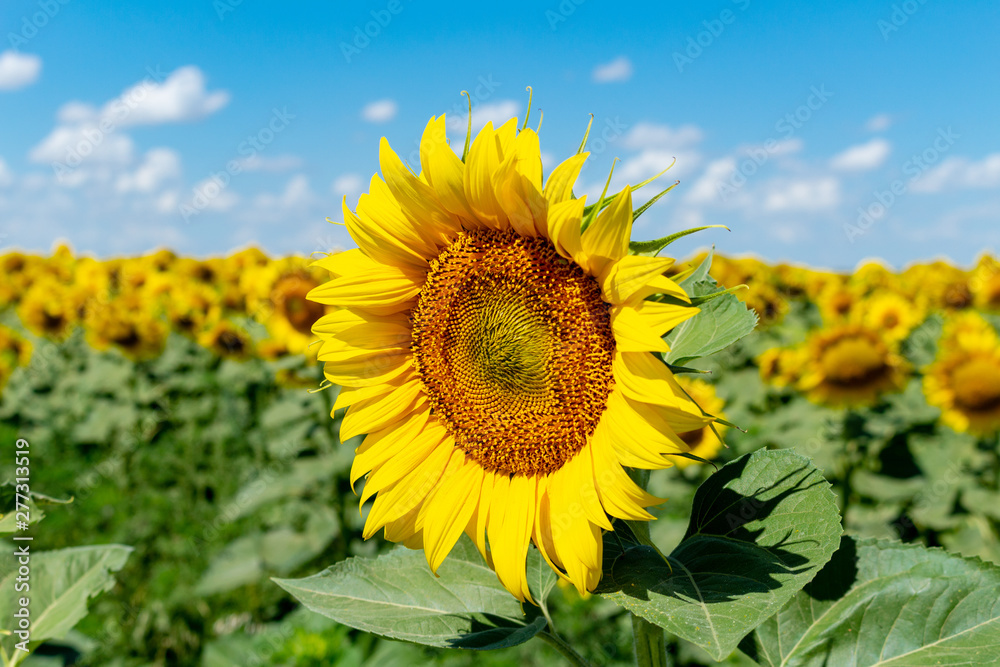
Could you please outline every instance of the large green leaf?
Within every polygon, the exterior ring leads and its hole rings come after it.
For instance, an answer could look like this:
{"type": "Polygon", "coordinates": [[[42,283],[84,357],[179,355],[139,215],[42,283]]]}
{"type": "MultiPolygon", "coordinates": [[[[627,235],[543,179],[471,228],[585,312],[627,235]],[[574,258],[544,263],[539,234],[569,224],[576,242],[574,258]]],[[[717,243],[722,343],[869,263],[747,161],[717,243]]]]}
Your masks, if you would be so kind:
{"type": "MultiPolygon", "coordinates": [[[[665,360],[672,365],[682,366],[692,360],[710,355],[723,349],[752,332],[757,322],[757,314],[732,294],[725,294],[699,304],[700,312],[675,328],[665,338],[671,349],[665,360]]],[[[680,283],[690,297],[700,297],[717,293],[721,289],[708,274],[712,259],[711,253],[694,272],[680,283]]]]}
{"type": "MultiPolygon", "coordinates": [[[[0,589],[6,592],[0,596],[0,631],[15,629],[10,627],[20,596],[30,598],[31,639],[33,644],[42,640],[61,637],[74,627],[87,613],[88,600],[115,585],[112,573],[121,569],[132,551],[131,547],[119,545],[101,545],[69,548],[30,554],[30,591],[12,594],[19,564],[10,552],[14,549],[5,549],[0,562],[0,570],[6,573],[0,581],[0,589]]],[[[9,655],[17,636],[6,636],[2,642],[9,655]]]]}
{"type": "Polygon", "coordinates": [[[654,548],[626,542],[618,532],[605,535],[605,575],[597,592],[679,637],[695,643],[719,661],[732,652],[745,635],[776,612],[811,579],[837,549],[841,528],[835,500],[828,483],[806,458],[791,451],[759,450],[727,464],[703,483],[696,493],[687,535],[665,561],[654,548]]]}
{"type": "MultiPolygon", "coordinates": [[[[375,559],[354,558],[338,563],[319,574],[299,580],[275,579],[277,583],[310,609],[351,627],[383,636],[431,646],[487,650],[514,646],[528,640],[545,627],[544,617],[526,618],[519,603],[499,582],[469,539],[463,536],[439,569],[437,577],[430,571],[423,552],[399,547],[375,559]]],[[[540,556],[531,549],[528,566],[531,581],[543,589],[551,589],[548,579],[540,574],[540,556]]]]}
{"type": "Polygon", "coordinates": [[[811,584],[796,595],[777,615],[756,629],[739,647],[762,664],[787,667],[811,665],[901,666],[938,665],[1000,665],[1000,568],[981,561],[953,555],[942,550],[884,540],[863,540],[845,536],[837,553],[811,584]]]}

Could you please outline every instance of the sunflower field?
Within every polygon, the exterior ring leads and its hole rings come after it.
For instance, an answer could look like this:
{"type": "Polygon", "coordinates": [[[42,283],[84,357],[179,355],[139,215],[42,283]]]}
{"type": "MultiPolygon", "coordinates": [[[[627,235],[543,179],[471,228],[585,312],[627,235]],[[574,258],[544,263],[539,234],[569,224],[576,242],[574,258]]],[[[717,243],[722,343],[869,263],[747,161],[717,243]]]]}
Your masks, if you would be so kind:
{"type": "MultiPolygon", "coordinates": [[[[481,595],[498,587],[508,600],[474,622],[471,648],[497,648],[493,652],[449,651],[417,636],[445,620],[418,622],[409,635],[379,630],[378,617],[349,625],[307,610],[318,604],[302,578],[351,557],[356,572],[389,557],[399,580],[430,576],[421,553],[395,549],[380,533],[367,540],[351,461],[362,440],[337,404],[338,388],[325,379],[311,327],[331,309],[306,298],[329,277],[307,257],[272,258],[254,247],[219,258],[193,259],[164,250],[142,257],[96,260],[60,246],[48,257],[12,252],[0,256],[0,440],[24,442],[30,458],[32,576],[49,582],[33,594],[33,653],[22,663],[14,661],[15,628],[1,628],[5,662],[40,667],[63,665],[199,665],[206,667],[433,664],[634,664],[629,612],[650,601],[623,602],[609,574],[594,594],[534,572],[529,555],[527,584],[543,609],[512,630],[494,617],[523,609],[497,583],[470,542],[459,542],[441,569],[468,567],[481,595]],[[572,656],[556,641],[522,643],[546,624],[575,639],[572,656]]],[[[651,541],[668,547],[690,539],[689,517],[706,503],[698,488],[723,483],[736,465],[746,474],[761,451],[806,456],[832,488],[846,534],[840,544],[855,560],[832,560],[801,593],[743,629],[719,623],[717,641],[699,641],[701,629],[668,627],[667,654],[676,665],[816,664],[816,654],[768,656],[775,635],[823,633],[815,607],[833,604],[854,576],[895,576],[903,602],[919,577],[902,567],[922,544],[929,587],[957,577],[964,586],[991,592],[994,610],[979,645],[997,644],[996,596],[1000,557],[1000,262],[986,254],[969,270],[938,261],[912,265],[899,272],[873,261],[848,274],[704,254],[671,265],[665,274],[683,280],[707,272],[757,316],[728,348],[697,350],[673,332],[668,360],[684,391],[718,422],[677,434],[692,455],[649,477],[648,490],[670,501],[652,509],[651,541]]],[[[0,533],[14,533],[14,458],[0,462],[0,533]]],[[[887,638],[893,629],[869,625],[862,612],[874,597],[858,597],[836,636],[870,633],[887,638]]],[[[849,664],[838,643],[830,638],[828,664],[849,664]]],[[[878,664],[959,664],[921,661],[923,654],[878,664]]],[[[629,530],[604,551],[628,551],[629,530]]],[[[1,570],[4,587],[16,576],[13,560],[1,570]]],[[[733,618],[758,613],[734,606],[733,618]]],[[[786,515],[788,544],[796,518],[786,515]]],[[[624,566],[654,570],[641,560],[624,566]]],[[[959,656],[960,632],[950,638],[959,656]]],[[[994,664],[991,657],[961,663],[994,664]]]]}

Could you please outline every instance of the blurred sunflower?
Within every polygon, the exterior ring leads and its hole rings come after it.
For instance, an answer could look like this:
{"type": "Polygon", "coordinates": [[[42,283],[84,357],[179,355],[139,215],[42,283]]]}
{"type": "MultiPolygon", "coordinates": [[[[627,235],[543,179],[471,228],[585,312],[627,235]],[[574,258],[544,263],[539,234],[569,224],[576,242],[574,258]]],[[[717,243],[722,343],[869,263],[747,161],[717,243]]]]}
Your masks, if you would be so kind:
{"type": "MultiPolygon", "coordinates": [[[[706,425],[699,429],[678,433],[678,437],[690,447],[689,453],[706,460],[711,460],[716,457],[723,445],[720,437],[728,427],[719,423],[715,427],[718,437],[710,425],[706,425]]],[[[725,415],[722,410],[726,403],[717,395],[713,385],[700,379],[678,376],[677,380],[679,385],[702,410],[718,418],[725,419],[725,415]]],[[[677,467],[686,467],[693,464],[692,460],[674,456],[677,467]]]]}
{"type": "Polygon", "coordinates": [[[908,368],[905,361],[895,353],[877,331],[858,324],[844,324],[829,329],[819,330],[811,336],[806,345],[808,357],[796,386],[813,401],[834,406],[862,406],[874,404],[881,394],[901,390],[906,382],[908,368]]]}
{"type": "Polygon", "coordinates": [[[941,421],[957,430],[984,436],[1000,431],[1000,339],[992,326],[976,314],[969,313],[963,320],[945,328],[936,360],[924,370],[923,389],[928,402],[942,410],[941,421]]]}
{"type": "Polygon", "coordinates": [[[829,281],[815,299],[823,321],[827,325],[835,325],[847,321],[862,297],[857,288],[850,285],[842,278],[829,281]]]}
{"type": "Polygon", "coordinates": [[[756,359],[761,379],[767,383],[780,388],[792,385],[798,382],[804,366],[807,360],[808,352],[804,346],[789,348],[772,348],[767,350],[756,359]]]}
{"type": "Polygon", "coordinates": [[[237,360],[244,360],[250,357],[253,351],[253,343],[248,333],[228,320],[219,320],[198,335],[198,343],[215,353],[219,357],[237,360]]]}
{"type": "Polygon", "coordinates": [[[863,301],[857,309],[855,320],[879,332],[888,342],[898,342],[905,338],[916,327],[923,322],[926,316],[926,312],[922,306],[915,303],[894,292],[882,292],[871,296],[863,301]]]}
{"type": "Polygon", "coordinates": [[[30,361],[32,350],[31,344],[13,330],[0,324],[0,391],[2,391],[14,369],[20,366],[27,366],[30,361]]]}
{"type": "Polygon", "coordinates": [[[1000,311],[1000,263],[993,256],[983,255],[980,259],[970,278],[970,287],[974,293],[974,300],[977,307],[983,310],[992,311],[1000,311]]]}
{"type": "Polygon", "coordinates": [[[18,306],[18,314],[25,327],[34,334],[55,340],[63,340],[68,336],[79,321],[81,313],[86,301],[84,293],[76,286],[64,283],[46,275],[32,284],[24,294],[18,306]]]}
{"type": "Polygon", "coordinates": [[[669,454],[688,450],[676,433],[697,430],[710,422],[683,393],[667,367],[652,353],[667,350],[661,335],[698,312],[678,285],[662,275],[673,260],[627,254],[633,214],[630,187],[585,212],[585,200],[573,197],[572,187],[588,154],[579,153],[555,168],[543,187],[538,135],[511,120],[496,129],[488,122],[462,160],[448,146],[445,117],[431,118],[420,142],[421,175],[412,174],[382,138],[380,153],[381,178],[376,174],[354,213],[344,206],[345,225],[359,247],[317,261],[335,278],[310,292],[310,299],[337,308],[312,328],[323,341],[319,356],[329,382],[343,386],[333,408],[350,407],[341,425],[341,438],[369,433],[356,453],[351,482],[368,475],[360,501],[376,496],[363,532],[368,538],[384,527],[386,539],[424,549],[431,569],[438,568],[463,531],[470,535],[505,587],[520,600],[530,599],[524,564],[532,541],[548,563],[581,592],[595,588],[602,572],[602,530],[612,530],[609,516],[633,520],[651,519],[645,508],[662,502],[632,481],[622,466],[652,469],[673,465],[669,454]],[[674,304],[645,299],[655,293],[669,294],[674,304]]]}
{"type": "Polygon", "coordinates": [[[251,317],[266,324],[271,337],[284,343],[292,354],[304,353],[314,358],[318,347],[310,345],[315,339],[312,330],[314,323],[328,311],[324,306],[308,299],[309,292],[321,284],[322,279],[315,268],[310,268],[309,262],[299,257],[288,257],[244,274],[243,284],[247,297],[247,307],[251,317]]]}
{"type": "Polygon", "coordinates": [[[96,349],[103,350],[113,345],[119,349],[129,358],[136,361],[154,358],[162,352],[168,333],[167,325],[160,320],[152,309],[154,305],[137,292],[132,292],[118,296],[108,302],[87,309],[85,320],[85,327],[89,343],[96,349]]]}
{"type": "Polygon", "coordinates": [[[749,284],[749,289],[740,290],[736,293],[737,297],[756,312],[762,325],[768,325],[775,324],[781,321],[787,313],[789,308],[788,302],[774,286],[767,282],[756,281],[749,284]]]}

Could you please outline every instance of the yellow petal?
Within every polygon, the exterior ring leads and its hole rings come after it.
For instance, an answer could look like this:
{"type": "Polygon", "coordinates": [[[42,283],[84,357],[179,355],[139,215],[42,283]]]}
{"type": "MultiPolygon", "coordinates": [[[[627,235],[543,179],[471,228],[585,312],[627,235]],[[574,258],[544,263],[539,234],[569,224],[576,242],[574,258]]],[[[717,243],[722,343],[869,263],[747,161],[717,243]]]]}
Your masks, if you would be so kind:
{"type": "Polygon", "coordinates": [[[493,128],[492,122],[488,122],[473,141],[466,160],[464,177],[464,189],[466,200],[475,215],[475,219],[485,227],[499,230],[507,227],[506,217],[495,196],[492,179],[501,162],[500,146],[493,128]]]}
{"type": "Polygon", "coordinates": [[[699,308],[691,306],[681,306],[655,301],[646,300],[633,302],[636,312],[647,328],[651,330],[656,336],[661,336],[700,312],[699,308]]]}
{"type": "Polygon", "coordinates": [[[380,167],[387,186],[392,193],[406,217],[419,226],[423,235],[439,239],[445,242],[462,229],[458,219],[440,205],[433,189],[414,175],[402,162],[389,145],[387,139],[383,137],[380,142],[380,167]]]}
{"type": "Polygon", "coordinates": [[[537,481],[536,494],[536,505],[533,535],[533,540],[540,553],[549,565],[561,578],[566,579],[561,565],[558,561],[552,535],[550,504],[548,497],[552,476],[540,476],[537,481]]]}
{"type": "Polygon", "coordinates": [[[648,493],[632,480],[622,467],[615,454],[610,438],[600,437],[592,440],[589,452],[592,458],[594,474],[602,504],[608,513],[618,518],[629,520],[649,520],[653,518],[644,508],[662,503],[665,499],[658,498],[648,493]]]}
{"type": "Polygon", "coordinates": [[[391,351],[327,362],[324,367],[324,375],[331,383],[342,386],[361,387],[384,384],[409,371],[413,368],[412,352],[408,350],[391,350],[391,351]]]}
{"type": "Polygon", "coordinates": [[[519,600],[533,602],[526,579],[526,559],[534,518],[536,482],[534,477],[515,475],[507,484],[499,483],[495,492],[499,489],[500,493],[494,500],[489,523],[490,545],[495,571],[502,584],[519,600]]]}
{"type": "Polygon", "coordinates": [[[494,189],[499,204],[504,211],[513,229],[520,235],[533,237],[546,230],[546,216],[547,202],[541,192],[541,164],[538,137],[532,130],[523,130],[513,142],[503,161],[493,176],[494,189]]]}
{"type": "Polygon", "coordinates": [[[388,395],[379,396],[359,401],[352,405],[343,418],[340,428],[340,439],[345,440],[355,436],[376,431],[399,419],[405,419],[426,402],[423,385],[419,380],[413,380],[397,389],[388,395]]]}
{"type": "MultiPolygon", "coordinates": [[[[405,239],[410,237],[411,232],[404,227],[394,227],[400,223],[396,218],[385,216],[377,222],[368,215],[362,218],[354,214],[347,205],[345,196],[342,202],[342,209],[346,227],[352,238],[366,255],[383,264],[394,265],[403,264],[417,269],[421,268],[426,269],[428,256],[422,255],[414,244],[406,243],[405,239]]],[[[404,225],[409,226],[409,221],[404,220],[404,225]]]]}
{"type": "Polygon", "coordinates": [[[311,290],[306,298],[321,304],[366,310],[374,314],[385,315],[401,312],[410,308],[423,283],[423,278],[420,274],[402,270],[396,267],[373,263],[351,273],[345,274],[311,290]]]}
{"type": "MultiPolygon", "coordinates": [[[[406,447],[380,463],[375,465],[367,480],[362,495],[362,501],[378,490],[395,483],[405,475],[418,467],[427,456],[438,447],[454,447],[454,441],[437,419],[432,417],[406,447]]],[[[423,495],[430,492],[429,488],[423,495]]]]}
{"type": "Polygon", "coordinates": [[[685,451],[685,445],[678,436],[672,433],[656,433],[652,439],[644,436],[649,434],[644,430],[639,436],[629,419],[629,413],[623,410],[620,405],[624,400],[620,395],[620,390],[615,389],[616,398],[609,397],[608,405],[601,417],[592,438],[603,438],[612,443],[618,459],[625,466],[644,469],[661,469],[671,467],[675,463],[664,453],[675,453],[685,451]]]}
{"type": "Polygon", "coordinates": [[[482,486],[484,471],[477,463],[466,460],[466,455],[460,448],[455,448],[442,479],[438,483],[436,492],[429,502],[423,523],[425,550],[429,566],[435,572],[449,553],[467,525],[476,508],[482,486]]]}
{"type": "Polygon", "coordinates": [[[588,456],[578,453],[565,463],[562,468],[549,476],[549,483],[553,493],[575,498],[579,502],[584,514],[588,520],[606,530],[611,530],[612,526],[607,517],[594,484],[593,473],[588,456]]]}
{"type": "Polygon", "coordinates": [[[400,452],[419,434],[423,431],[430,416],[430,410],[424,410],[415,414],[412,418],[394,423],[368,435],[356,450],[350,476],[352,487],[358,479],[400,452]]]}
{"type": "Polygon", "coordinates": [[[330,254],[312,263],[311,266],[322,268],[330,272],[336,278],[362,271],[376,270],[381,264],[369,257],[361,249],[357,248],[349,250],[330,254]]]}
{"type": "MultiPolygon", "coordinates": [[[[662,406],[687,413],[693,417],[700,416],[700,411],[679,386],[669,369],[660,361],[648,352],[617,352],[613,364],[613,371],[616,382],[626,397],[633,400],[662,406]]],[[[680,432],[695,429],[687,427],[680,432]]]]}
{"type": "Polygon", "coordinates": [[[555,495],[550,493],[548,497],[550,505],[552,532],[552,544],[556,553],[556,558],[562,565],[566,573],[566,578],[570,580],[581,594],[594,589],[600,579],[602,568],[603,546],[601,529],[589,521],[578,506],[573,506],[576,502],[575,498],[555,495]]]}
{"type": "Polygon", "coordinates": [[[612,263],[627,255],[632,222],[632,200],[630,187],[626,186],[615,198],[613,202],[598,215],[582,236],[582,246],[588,262],[588,269],[591,275],[598,276],[612,263]]]}
{"type": "Polygon", "coordinates": [[[572,198],[574,185],[589,153],[584,151],[569,158],[556,167],[550,175],[544,187],[544,195],[551,205],[560,203],[572,198]]]}
{"type": "Polygon", "coordinates": [[[404,246],[410,249],[415,255],[429,259],[436,256],[446,241],[440,233],[436,234],[419,220],[413,220],[404,213],[389,187],[376,173],[370,180],[369,192],[362,194],[359,198],[356,215],[366,228],[373,230],[383,230],[377,235],[386,238],[386,242],[398,246],[404,246]]]}
{"type": "Polygon", "coordinates": [[[466,199],[464,188],[464,176],[465,166],[449,145],[447,137],[446,117],[443,115],[437,118],[432,118],[425,129],[420,146],[420,159],[424,177],[437,194],[442,206],[450,212],[465,219],[475,217],[466,199]]]}
{"type": "Polygon", "coordinates": [[[645,351],[660,352],[668,352],[669,348],[662,338],[649,328],[645,321],[633,307],[626,305],[621,306],[615,306],[610,309],[612,328],[614,333],[616,349],[621,352],[641,352],[645,351]]]}
{"type": "Polygon", "coordinates": [[[579,265],[584,266],[581,236],[581,228],[583,212],[587,200],[585,198],[567,200],[551,206],[547,212],[548,237],[561,255],[567,259],[573,260],[579,265]]]}
{"type": "Polygon", "coordinates": [[[649,257],[633,255],[627,255],[616,262],[609,264],[607,268],[600,276],[600,281],[604,298],[613,304],[621,304],[626,302],[653,279],[663,274],[674,262],[672,258],[649,257]]]}
{"type": "Polygon", "coordinates": [[[640,288],[628,299],[633,302],[645,299],[650,296],[656,294],[664,294],[689,303],[690,299],[683,289],[673,280],[664,276],[657,276],[648,281],[645,285],[640,288]]]}
{"type": "MultiPolygon", "coordinates": [[[[379,491],[366,519],[363,537],[367,539],[376,533],[380,528],[409,516],[409,529],[412,534],[420,528],[417,524],[421,508],[440,479],[454,448],[442,445],[431,450],[424,461],[394,484],[379,491]]],[[[388,539],[396,535],[386,535],[388,539]]]]}
{"type": "Polygon", "coordinates": [[[489,512],[493,498],[493,489],[495,485],[495,474],[491,472],[485,472],[482,486],[476,509],[474,520],[470,518],[469,535],[473,540],[484,560],[488,559],[486,536],[489,512]]]}
{"type": "Polygon", "coordinates": [[[413,380],[416,376],[411,373],[405,373],[392,379],[386,383],[359,387],[341,386],[331,412],[331,416],[338,410],[345,408],[357,402],[385,394],[395,390],[404,384],[413,380]]]}

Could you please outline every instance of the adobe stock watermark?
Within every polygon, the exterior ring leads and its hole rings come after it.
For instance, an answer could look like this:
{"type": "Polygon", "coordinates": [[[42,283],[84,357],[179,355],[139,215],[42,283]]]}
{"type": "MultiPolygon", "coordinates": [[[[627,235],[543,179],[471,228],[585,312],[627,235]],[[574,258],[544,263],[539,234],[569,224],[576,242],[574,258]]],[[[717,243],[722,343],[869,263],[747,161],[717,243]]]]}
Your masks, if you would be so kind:
{"type": "Polygon", "coordinates": [[[21,20],[20,30],[16,32],[10,31],[7,35],[8,43],[12,49],[18,49],[26,44],[38,34],[40,30],[47,26],[52,19],[59,14],[63,6],[67,5],[72,0],[40,0],[37,4],[39,11],[34,12],[30,15],[24,15],[21,20]]]}
{"type": "Polygon", "coordinates": [[[555,9],[549,9],[545,11],[545,17],[549,24],[551,30],[554,31],[558,28],[559,24],[565,22],[575,12],[578,7],[584,4],[587,0],[561,0],[555,9]]]}
{"type": "Polygon", "coordinates": [[[740,162],[727,180],[716,185],[719,199],[724,202],[746,184],[749,179],[775,155],[780,154],[787,145],[787,141],[793,138],[797,131],[813,118],[814,113],[824,106],[835,94],[826,88],[825,84],[810,86],[810,93],[803,104],[777,121],[774,127],[781,139],[771,136],[761,145],[746,150],[747,157],[740,162]]]}
{"type": "Polygon", "coordinates": [[[341,40],[339,47],[347,63],[351,63],[353,58],[362,53],[375,39],[381,35],[383,30],[389,26],[395,16],[399,15],[405,9],[401,0],[389,0],[383,9],[370,11],[372,20],[354,27],[353,40],[349,43],[341,40]]]}
{"type": "Polygon", "coordinates": [[[888,19],[879,19],[876,24],[885,42],[888,42],[890,35],[898,30],[909,21],[910,17],[914,15],[928,0],[905,0],[904,2],[892,5],[892,11],[888,19]]]}
{"type": "MultiPolygon", "coordinates": [[[[673,51],[672,58],[679,73],[683,73],[685,67],[691,64],[703,54],[706,49],[712,46],[723,33],[728,25],[734,24],[738,15],[731,9],[727,8],[722,10],[716,18],[702,21],[703,30],[698,31],[694,36],[689,35],[683,52],[679,51],[673,51]]],[[[750,6],[751,0],[730,0],[742,13],[750,6]]]]}
{"type": "Polygon", "coordinates": [[[80,129],[81,138],[66,149],[65,156],[62,161],[53,161],[51,165],[58,181],[63,182],[102,144],[109,135],[113,134],[135,109],[144,102],[152,89],[165,80],[166,76],[157,65],[156,68],[146,67],[147,75],[136,85],[108,104],[106,109],[102,110],[99,119],[80,129]]]}
{"type": "Polygon", "coordinates": [[[901,169],[908,179],[897,179],[891,182],[885,190],[876,189],[873,193],[873,200],[866,206],[859,206],[857,210],[858,214],[855,224],[844,223],[844,231],[848,241],[853,244],[857,238],[864,235],[909,189],[919,178],[945,155],[960,137],[950,126],[946,129],[937,129],[937,135],[931,145],[918,154],[913,155],[903,163],[901,169]]]}
{"type": "Polygon", "coordinates": [[[217,16],[220,21],[224,21],[227,14],[233,12],[238,6],[242,5],[243,0],[213,0],[213,8],[215,9],[217,16]]]}
{"type": "Polygon", "coordinates": [[[231,184],[232,178],[242,173],[246,162],[251,160],[275,140],[276,136],[285,130],[296,116],[288,112],[287,107],[280,109],[273,108],[271,118],[257,133],[250,135],[237,146],[237,153],[242,158],[234,158],[228,161],[224,170],[213,173],[198,186],[193,189],[193,194],[190,200],[179,205],[179,212],[185,222],[190,222],[191,217],[199,214],[211,205],[225,190],[231,184]]]}

